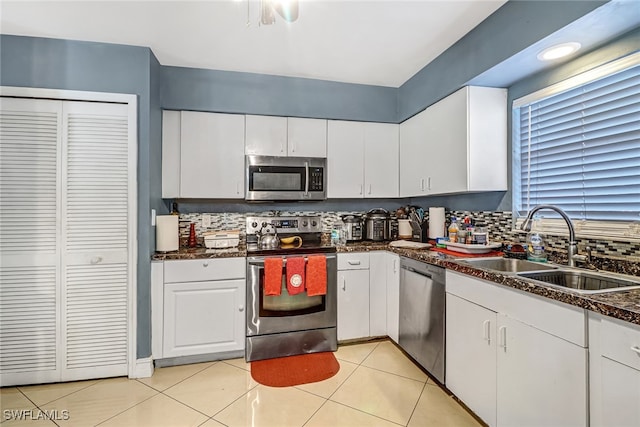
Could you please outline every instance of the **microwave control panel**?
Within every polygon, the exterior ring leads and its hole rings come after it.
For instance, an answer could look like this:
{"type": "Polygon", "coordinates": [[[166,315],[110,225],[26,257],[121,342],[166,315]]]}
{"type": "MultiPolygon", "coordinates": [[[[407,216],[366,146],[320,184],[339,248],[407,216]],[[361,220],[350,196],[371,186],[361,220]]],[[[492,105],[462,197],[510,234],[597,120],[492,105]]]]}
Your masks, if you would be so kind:
{"type": "Polygon", "coordinates": [[[315,168],[313,167],[309,169],[309,191],[323,191],[323,182],[324,184],[323,175],[323,168],[319,167],[315,168]]]}

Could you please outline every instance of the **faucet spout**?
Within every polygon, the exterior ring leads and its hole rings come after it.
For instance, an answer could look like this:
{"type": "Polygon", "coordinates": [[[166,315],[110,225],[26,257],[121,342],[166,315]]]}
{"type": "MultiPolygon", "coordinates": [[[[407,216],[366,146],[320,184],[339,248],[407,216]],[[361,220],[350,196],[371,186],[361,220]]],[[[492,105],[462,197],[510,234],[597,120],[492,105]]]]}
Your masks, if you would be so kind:
{"type": "Polygon", "coordinates": [[[569,243],[567,251],[568,253],[568,264],[571,268],[575,266],[575,258],[577,254],[577,244],[575,236],[575,230],[570,218],[563,210],[556,206],[552,205],[539,205],[530,210],[525,220],[521,226],[521,229],[525,231],[530,231],[531,227],[531,221],[535,213],[541,210],[546,209],[552,210],[558,213],[563,218],[567,225],[569,232],[569,243]]]}

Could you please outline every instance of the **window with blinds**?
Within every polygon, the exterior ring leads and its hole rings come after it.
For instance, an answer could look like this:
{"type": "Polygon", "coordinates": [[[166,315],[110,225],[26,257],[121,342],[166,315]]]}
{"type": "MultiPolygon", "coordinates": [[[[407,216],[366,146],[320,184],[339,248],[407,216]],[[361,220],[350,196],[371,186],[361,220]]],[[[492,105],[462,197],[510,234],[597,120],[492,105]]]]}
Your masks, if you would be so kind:
{"type": "Polygon", "coordinates": [[[616,67],[608,66],[587,76],[581,76],[558,87],[547,89],[515,101],[513,110],[514,182],[514,210],[517,216],[523,216],[536,205],[551,204],[560,207],[574,220],[621,222],[625,224],[640,220],[640,61],[627,59],[616,67]]]}

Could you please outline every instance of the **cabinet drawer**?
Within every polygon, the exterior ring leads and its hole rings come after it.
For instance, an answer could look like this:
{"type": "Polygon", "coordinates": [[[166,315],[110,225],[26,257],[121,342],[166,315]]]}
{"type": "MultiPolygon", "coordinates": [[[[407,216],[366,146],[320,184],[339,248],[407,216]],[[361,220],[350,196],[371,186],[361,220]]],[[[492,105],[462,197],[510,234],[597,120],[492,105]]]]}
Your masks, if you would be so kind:
{"type": "Polygon", "coordinates": [[[369,269],[369,253],[344,253],[342,254],[338,254],[338,270],[354,270],[369,269]]]}
{"type": "Polygon", "coordinates": [[[222,259],[208,259],[186,260],[164,261],[164,283],[205,281],[244,278],[246,274],[246,263],[245,258],[226,258],[222,259]]]}
{"type": "Polygon", "coordinates": [[[639,370],[640,370],[640,328],[630,324],[628,325],[602,318],[600,333],[601,335],[602,355],[616,361],[639,370]]]}

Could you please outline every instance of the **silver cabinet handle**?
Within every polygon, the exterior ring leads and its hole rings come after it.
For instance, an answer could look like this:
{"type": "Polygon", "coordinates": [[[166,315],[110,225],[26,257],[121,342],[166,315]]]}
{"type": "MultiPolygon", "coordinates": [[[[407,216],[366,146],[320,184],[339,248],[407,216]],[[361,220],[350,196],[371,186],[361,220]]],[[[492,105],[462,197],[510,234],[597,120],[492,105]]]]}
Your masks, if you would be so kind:
{"type": "Polygon", "coordinates": [[[364,185],[360,184],[359,189],[359,194],[362,195],[363,193],[363,186],[364,185]]]}
{"type": "Polygon", "coordinates": [[[423,177],[421,180],[420,188],[422,192],[423,191],[425,190],[425,181],[423,177]]]}
{"type": "Polygon", "coordinates": [[[507,346],[506,339],[507,341],[506,330],[506,326],[503,326],[499,328],[499,334],[500,338],[499,341],[498,346],[504,349],[505,353],[507,350],[507,346]]]}
{"type": "Polygon", "coordinates": [[[244,306],[242,305],[239,306],[239,311],[242,312],[244,311],[244,306]]]}
{"type": "Polygon", "coordinates": [[[361,264],[360,260],[349,260],[347,261],[349,265],[359,265],[361,264]]]}
{"type": "Polygon", "coordinates": [[[372,186],[373,185],[369,184],[369,189],[368,194],[371,195],[372,193],[372,186]]]}
{"type": "Polygon", "coordinates": [[[431,190],[431,177],[429,177],[428,180],[428,190],[431,190]]]}
{"type": "Polygon", "coordinates": [[[490,320],[485,320],[483,323],[483,330],[484,334],[483,338],[490,346],[491,341],[490,332],[490,320]]]}
{"type": "Polygon", "coordinates": [[[240,194],[239,189],[239,183],[240,182],[236,181],[236,194],[240,194]]]}
{"type": "Polygon", "coordinates": [[[202,265],[204,266],[202,267],[208,267],[209,263],[208,261],[204,261],[202,265]]]}
{"type": "Polygon", "coordinates": [[[346,280],[343,275],[342,280],[342,290],[345,291],[346,291],[346,280]]]}
{"type": "Polygon", "coordinates": [[[640,347],[636,346],[632,346],[630,349],[640,355],[640,347]]]}
{"type": "Polygon", "coordinates": [[[397,271],[397,261],[395,258],[393,261],[393,273],[395,274],[397,271]]]}

